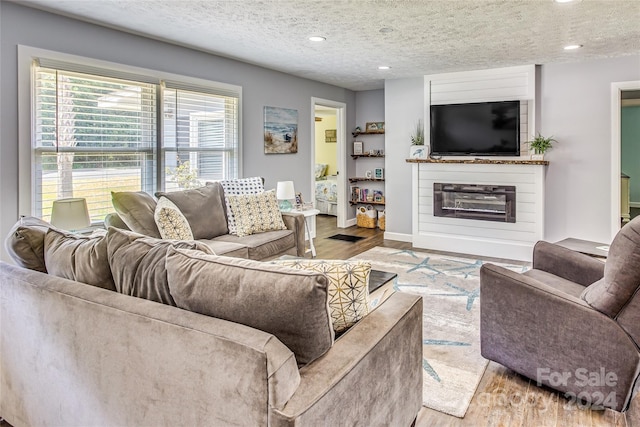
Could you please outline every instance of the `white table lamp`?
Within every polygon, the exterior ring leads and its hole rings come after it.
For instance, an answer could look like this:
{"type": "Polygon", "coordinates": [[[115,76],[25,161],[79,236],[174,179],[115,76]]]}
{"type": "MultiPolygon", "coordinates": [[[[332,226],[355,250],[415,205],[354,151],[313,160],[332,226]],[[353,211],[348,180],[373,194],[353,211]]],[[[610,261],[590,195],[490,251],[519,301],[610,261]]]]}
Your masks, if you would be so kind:
{"type": "Polygon", "coordinates": [[[85,198],[65,198],[56,200],[53,202],[51,218],[51,224],[62,229],[74,231],[89,227],[91,223],[85,198]]]}
{"type": "Polygon", "coordinates": [[[276,196],[279,201],[279,206],[280,210],[285,211],[291,211],[293,206],[291,200],[295,199],[295,194],[294,185],[293,181],[282,181],[277,183],[276,196]]]}

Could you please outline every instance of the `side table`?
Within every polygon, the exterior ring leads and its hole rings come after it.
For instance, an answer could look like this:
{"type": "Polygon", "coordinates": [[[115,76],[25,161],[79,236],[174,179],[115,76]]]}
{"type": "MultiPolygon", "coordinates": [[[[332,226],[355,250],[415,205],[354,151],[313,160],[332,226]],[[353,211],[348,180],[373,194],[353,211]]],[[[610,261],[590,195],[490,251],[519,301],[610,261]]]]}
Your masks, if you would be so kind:
{"type": "Polygon", "coordinates": [[[609,244],[601,243],[573,238],[568,238],[555,243],[556,244],[571,250],[602,259],[606,259],[608,255],[609,244]]]}
{"type": "Polygon", "coordinates": [[[304,216],[306,232],[308,237],[310,247],[310,251],[312,255],[312,259],[316,257],[316,251],[311,230],[309,223],[310,219],[314,218],[321,212],[317,209],[308,209],[306,210],[293,210],[290,212],[302,213],[304,216]]]}

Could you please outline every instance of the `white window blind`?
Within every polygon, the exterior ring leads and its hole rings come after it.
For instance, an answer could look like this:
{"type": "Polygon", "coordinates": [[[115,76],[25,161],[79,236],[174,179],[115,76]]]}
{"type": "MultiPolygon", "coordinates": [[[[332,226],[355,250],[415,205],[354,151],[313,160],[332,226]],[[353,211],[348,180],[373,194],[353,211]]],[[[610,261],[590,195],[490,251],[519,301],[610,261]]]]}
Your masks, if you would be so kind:
{"type": "Polygon", "coordinates": [[[160,78],[99,69],[53,61],[39,60],[33,67],[33,127],[32,214],[49,221],[53,199],[83,196],[87,201],[92,222],[101,222],[106,214],[114,210],[111,201],[111,191],[145,191],[151,194],[160,189],[169,191],[204,185],[205,181],[237,178],[239,167],[239,92],[221,85],[197,86],[176,82],[162,82],[160,78]]]}
{"type": "Polygon", "coordinates": [[[164,185],[167,191],[201,186],[207,181],[238,178],[238,97],[222,92],[198,92],[190,88],[184,89],[167,82],[163,92],[163,146],[165,169],[164,185]]]}
{"type": "Polygon", "coordinates": [[[101,221],[108,212],[113,212],[110,191],[153,191],[156,171],[156,90],[152,84],[35,66],[34,139],[34,214],[49,221],[53,199],[70,197],[86,197],[92,221],[101,221]]]}

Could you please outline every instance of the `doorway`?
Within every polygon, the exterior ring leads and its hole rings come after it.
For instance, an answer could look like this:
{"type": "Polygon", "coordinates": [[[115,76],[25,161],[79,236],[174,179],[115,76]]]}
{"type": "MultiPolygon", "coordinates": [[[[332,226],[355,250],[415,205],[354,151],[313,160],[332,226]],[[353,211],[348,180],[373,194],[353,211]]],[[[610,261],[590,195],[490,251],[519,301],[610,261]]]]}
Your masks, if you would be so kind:
{"type": "MultiPolygon", "coordinates": [[[[611,84],[611,169],[612,173],[611,180],[611,186],[612,190],[611,199],[611,239],[613,239],[621,227],[622,210],[621,205],[622,198],[621,193],[622,185],[622,132],[621,130],[623,105],[636,102],[634,101],[629,102],[626,100],[640,99],[640,81],[631,81],[627,82],[615,82],[611,84]]],[[[632,179],[636,185],[640,184],[640,177],[635,179],[631,176],[630,184],[632,179]]]]}
{"type": "Polygon", "coordinates": [[[345,203],[345,175],[344,171],[346,167],[345,152],[346,131],[345,116],[346,104],[312,97],[313,126],[312,139],[312,179],[313,185],[312,198],[316,207],[322,215],[335,216],[337,227],[344,228],[346,219],[345,203]]]}

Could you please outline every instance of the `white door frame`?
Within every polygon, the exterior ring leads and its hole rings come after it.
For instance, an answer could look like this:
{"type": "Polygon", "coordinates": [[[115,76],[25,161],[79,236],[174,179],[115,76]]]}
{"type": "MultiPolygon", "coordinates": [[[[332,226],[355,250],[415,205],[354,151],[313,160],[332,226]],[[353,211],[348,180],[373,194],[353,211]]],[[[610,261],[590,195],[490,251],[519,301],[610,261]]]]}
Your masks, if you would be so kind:
{"type": "Polygon", "coordinates": [[[315,136],[315,107],[320,106],[334,108],[336,109],[337,144],[336,149],[338,158],[337,163],[338,168],[337,181],[337,227],[342,228],[346,227],[347,209],[345,192],[347,175],[346,170],[346,103],[313,97],[311,99],[311,139],[312,145],[311,156],[311,181],[313,183],[312,195],[312,199],[315,203],[315,136]]]}
{"type": "Polygon", "coordinates": [[[616,82],[611,83],[611,181],[611,241],[621,228],[621,202],[620,198],[621,153],[621,92],[629,90],[640,90],[640,80],[638,81],[616,82]]]}

